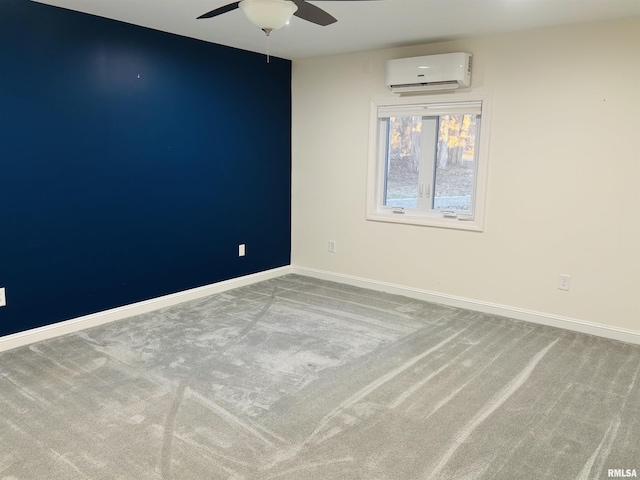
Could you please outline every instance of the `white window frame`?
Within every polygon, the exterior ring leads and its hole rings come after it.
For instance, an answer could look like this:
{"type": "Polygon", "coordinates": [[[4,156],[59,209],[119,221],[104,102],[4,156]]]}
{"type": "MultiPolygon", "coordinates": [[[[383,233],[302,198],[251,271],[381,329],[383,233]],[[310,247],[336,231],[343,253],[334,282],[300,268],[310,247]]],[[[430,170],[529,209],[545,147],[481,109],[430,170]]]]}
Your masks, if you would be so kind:
{"type": "Polygon", "coordinates": [[[366,216],[366,220],[478,231],[483,231],[489,147],[491,108],[491,95],[488,91],[437,95],[375,98],[371,100],[370,111],[370,122],[366,216]],[[432,104],[449,104],[458,102],[481,102],[481,124],[479,141],[477,145],[476,172],[475,186],[472,198],[473,215],[451,214],[435,210],[399,209],[384,205],[384,192],[386,161],[385,147],[386,141],[385,133],[382,128],[384,118],[379,118],[379,111],[397,107],[400,111],[408,107],[417,107],[432,104]]]}

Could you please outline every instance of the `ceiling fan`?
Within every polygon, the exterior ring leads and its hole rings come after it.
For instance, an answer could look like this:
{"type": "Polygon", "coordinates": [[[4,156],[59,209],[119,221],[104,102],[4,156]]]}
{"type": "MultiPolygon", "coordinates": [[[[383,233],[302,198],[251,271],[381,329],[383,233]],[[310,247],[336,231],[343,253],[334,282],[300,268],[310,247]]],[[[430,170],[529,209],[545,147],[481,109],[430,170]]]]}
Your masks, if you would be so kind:
{"type": "MultiPolygon", "coordinates": [[[[269,36],[271,32],[287,24],[293,15],[310,22],[322,26],[326,26],[336,22],[338,20],[322,9],[312,4],[305,0],[241,0],[223,6],[206,13],[198,17],[198,19],[211,18],[234,10],[238,8],[242,9],[246,16],[252,23],[260,28],[269,36]]],[[[343,1],[372,1],[370,0],[340,0],[343,1]]]]}

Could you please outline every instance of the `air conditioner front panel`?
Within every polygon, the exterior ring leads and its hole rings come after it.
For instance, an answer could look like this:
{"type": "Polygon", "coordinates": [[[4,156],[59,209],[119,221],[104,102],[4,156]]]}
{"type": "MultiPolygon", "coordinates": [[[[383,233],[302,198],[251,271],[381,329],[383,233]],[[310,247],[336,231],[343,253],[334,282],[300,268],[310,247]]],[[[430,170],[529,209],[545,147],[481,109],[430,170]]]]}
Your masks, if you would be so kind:
{"type": "Polygon", "coordinates": [[[395,90],[402,88],[406,89],[412,86],[419,88],[428,85],[454,85],[458,87],[470,87],[471,63],[471,53],[460,53],[444,54],[388,60],[387,65],[387,75],[386,82],[389,87],[395,90]]]}

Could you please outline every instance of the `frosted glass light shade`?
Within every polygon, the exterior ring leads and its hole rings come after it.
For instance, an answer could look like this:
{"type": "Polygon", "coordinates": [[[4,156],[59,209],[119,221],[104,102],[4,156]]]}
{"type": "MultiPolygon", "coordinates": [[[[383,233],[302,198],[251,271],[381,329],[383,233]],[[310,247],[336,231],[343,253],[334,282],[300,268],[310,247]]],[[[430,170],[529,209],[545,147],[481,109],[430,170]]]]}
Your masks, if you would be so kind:
{"type": "Polygon", "coordinates": [[[286,0],[243,0],[238,4],[248,19],[256,26],[261,29],[275,30],[280,28],[286,24],[291,18],[298,8],[293,2],[286,0]]]}

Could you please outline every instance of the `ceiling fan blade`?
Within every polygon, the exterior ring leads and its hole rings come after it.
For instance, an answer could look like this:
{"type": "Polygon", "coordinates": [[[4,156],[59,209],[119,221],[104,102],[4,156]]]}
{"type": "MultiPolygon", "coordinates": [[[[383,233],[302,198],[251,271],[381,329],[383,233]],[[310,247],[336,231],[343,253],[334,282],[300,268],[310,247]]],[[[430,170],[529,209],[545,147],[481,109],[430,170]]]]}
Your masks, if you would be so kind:
{"type": "Polygon", "coordinates": [[[290,0],[297,5],[298,9],[294,14],[295,16],[321,26],[326,26],[336,22],[338,20],[322,9],[304,0],[290,0]]]}
{"type": "Polygon", "coordinates": [[[196,18],[198,19],[211,18],[228,12],[238,8],[240,2],[238,1],[218,8],[202,15],[196,18]]]}

